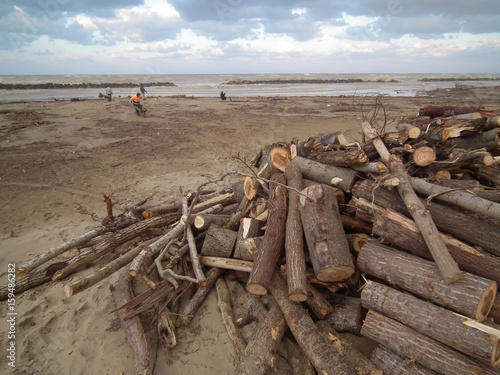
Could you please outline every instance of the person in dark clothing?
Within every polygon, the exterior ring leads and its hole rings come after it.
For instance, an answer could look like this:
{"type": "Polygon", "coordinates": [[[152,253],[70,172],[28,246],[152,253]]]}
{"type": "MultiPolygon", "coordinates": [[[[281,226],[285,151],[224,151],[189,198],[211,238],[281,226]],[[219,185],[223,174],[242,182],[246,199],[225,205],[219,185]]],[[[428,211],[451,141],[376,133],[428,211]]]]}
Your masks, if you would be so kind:
{"type": "Polygon", "coordinates": [[[221,90],[220,96],[221,100],[226,100],[226,94],[222,91],[221,90]]]}
{"type": "Polygon", "coordinates": [[[147,92],[143,85],[144,84],[140,84],[140,91],[144,100],[146,100],[146,94],[147,92]]]}

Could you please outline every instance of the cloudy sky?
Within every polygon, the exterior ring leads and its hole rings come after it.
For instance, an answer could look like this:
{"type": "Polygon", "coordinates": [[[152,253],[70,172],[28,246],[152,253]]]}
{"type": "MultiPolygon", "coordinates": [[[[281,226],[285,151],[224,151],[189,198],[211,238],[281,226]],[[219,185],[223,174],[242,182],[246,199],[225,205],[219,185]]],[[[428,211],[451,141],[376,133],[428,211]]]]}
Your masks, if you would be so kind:
{"type": "Polygon", "coordinates": [[[3,0],[0,5],[0,58],[3,68],[1,74],[114,74],[245,73],[500,73],[500,0],[235,0],[3,0]]]}

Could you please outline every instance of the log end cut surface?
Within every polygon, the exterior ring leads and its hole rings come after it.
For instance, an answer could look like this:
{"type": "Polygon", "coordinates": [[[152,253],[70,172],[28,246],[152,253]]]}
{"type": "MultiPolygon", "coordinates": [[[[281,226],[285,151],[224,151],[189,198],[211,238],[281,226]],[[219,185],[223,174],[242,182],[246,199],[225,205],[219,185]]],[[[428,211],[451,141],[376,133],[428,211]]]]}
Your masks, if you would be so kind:
{"type": "Polygon", "coordinates": [[[478,309],[476,315],[476,320],[481,321],[485,320],[489,313],[493,305],[494,301],[496,297],[497,287],[497,282],[492,282],[486,289],[482,296],[480,301],[478,305],[478,309]]]}
{"type": "Polygon", "coordinates": [[[350,266],[333,266],[321,270],[316,274],[316,278],[321,281],[326,282],[334,282],[343,281],[349,278],[355,272],[355,268],[350,266]]]}
{"type": "Polygon", "coordinates": [[[252,294],[257,295],[266,295],[267,293],[267,288],[259,284],[251,283],[246,286],[247,291],[252,294]]]}

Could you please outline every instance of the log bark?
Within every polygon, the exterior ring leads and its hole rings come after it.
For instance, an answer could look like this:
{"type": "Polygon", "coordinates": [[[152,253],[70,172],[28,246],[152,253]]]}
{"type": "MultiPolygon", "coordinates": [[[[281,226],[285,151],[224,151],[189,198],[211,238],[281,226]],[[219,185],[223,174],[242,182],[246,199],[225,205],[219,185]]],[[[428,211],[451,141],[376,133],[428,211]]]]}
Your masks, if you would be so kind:
{"type": "Polygon", "coordinates": [[[410,124],[406,123],[400,123],[396,125],[396,129],[400,131],[404,132],[409,139],[416,139],[420,137],[421,133],[421,132],[420,128],[410,124]]]}
{"type": "Polygon", "coordinates": [[[358,266],[361,271],[388,282],[445,307],[480,321],[486,318],[495,298],[497,286],[496,282],[468,273],[464,272],[461,279],[452,284],[445,284],[441,282],[439,270],[433,262],[390,248],[372,240],[363,246],[358,256],[358,266]]]}
{"type": "MultiPolygon", "coordinates": [[[[432,256],[429,251],[424,240],[414,222],[406,217],[396,212],[389,209],[384,210],[380,209],[376,209],[375,214],[375,219],[373,227],[373,235],[380,237],[385,242],[416,255],[427,259],[432,260],[432,256]]],[[[458,240],[451,236],[441,233],[441,236],[452,256],[462,270],[495,281],[500,285],[500,258],[481,250],[468,245],[458,240]]]]}
{"type": "MultiPolygon", "coordinates": [[[[137,316],[133,318],[125,320],[126,311],[121,309],[116,312],[122,324],[122,326],[126,334],[127,340],[134,354],[135,360],[135,373],[138,375],[146,375],[149,370],[149,365],[150,357],[147,340],[139,317],[137,316]]],[[[131,275],[123,271],[118,282],[115,286],[111,285],[110,287],[117,309],[130,301],[131,297],[130,289],[131,275]]]]}
{"type": "Polygon", "coordinates": [[[441,374],[448,375],[475,375],[479,374],[490,375],[499,373],[491,367],[484,366],[472,360],[466,356],[396,321],[386,317],[370,309],[364,322],[361,332],[364,336],[368,337],[412,362],[414,361],[441,374]]]}
{"type": "Polygon", "coordinates": [[[340,167],[330,166],[308,159],[297,156],[293,159],[291,163],[296,164],[301,168],[303,177],[317,182],[318,183],[327,185],[337,187],[346,192],[349,192],[357,176],[357,172],[353,169],[340,167]]]}
{"type": "Polygon", "coordinates": [[[200,259],[200,263],[205,266],[213,267],[217,268],[226,269],[245,272],[250,273],[252,269],[253,265],[253,261],[247,261],[238,259],[214,257],[202,256],[200,259]]]}
{"type": "Polygon", "coordinates": [[[359,334],[366,311],[362,306],[361,299],[354,297],[346,296],[339,294],[328,294],[327,300],[333,308],[333,310],[325,319],[337,332],[349,332],[359,334]]]}
{"type": "Polygon", "coordinates": [[[313,152],[308,155],[309,159],[325,164],[340,167],[345,167],[358,166],[363,165],[369,162],[368,157],[362,149],[356,148],[352,148],[345,150],[335,150],[320,152],[313,152]]]}
{"type": "Polygon", "coordinates": [[[288,194],[289,196],[289,204],[286,222],[285,243],[287,276],[288,294],[291,301],[302,302],[307,299],[307,290],[306,269],[304,249],[303,228],[299,210],[299,195],[297,191],[302,191],[303,187],[301,170],[299,166],[295,164],[289,164],[285,170],[285,175],[287,179],[287,184],[295,190],[290,189],[288,194]]]}
{"type": "Polygon", "coordinates": [[[496,220],[500,220],[500,204],[478,197],[471,193],[449,189],[441,186],[429,183],[422,179],[418,178],[410,178],[411,185],[419,194],[423,194],[427,196],[432,196],[438,200],[453,204],[473,212],[490,217],[496,220]]]}
{"type": "Polygon", "coordinates": [[[370,357],[371,361],[376,364],[379,368],[383,370],[385,375],[437,375],[437,373],[417,363],[411,361],[407,361],[397,354],[381,345],[378,345],[373,351],[370,357]]]}
{"type": "Polygon", "coordinates": [[[415,297],[407,293],[400,292],[390,287],[374,282],[368,282],[364,287],[361,294],[362,303],[364,308],[374,310],[387,317],[394,319],[423,334],[451,347],[488,365],[496,367],[500,361],[500,331],[473,320],[469,318],[415,297]]]}
{"type": "MultiPolygon", "coordinates": [[[[478,246],[491,253],[500,256],[500,249],[497,244],[500,243],[500,230],[499,228],[484,221],[465,212],[460,211],[452,207],[434,202],[429,202],[426,206],[439,230],[467,243],[471,245],[478,246]],[[477,233],[488,233],[483,236],[478,236],[477,233]]],[[[358,198],[363,198],[382,207],[391,209],[406,216],[410,216],[404,203],[397,193],[386,188],[382,187],[377,187],[373,181],[366,180],[357,185],[353,195],[358,198]]]]}
{"type": "Polygon", "coordinates": [[[269,208],[269,217],[267,222],[267,226],[259,253],[253,264],[252,272],[250,274],[247,284],[247,291],[253,294],[262,295],[267,294],[277,262],[284,245],[285,237],[286,214],[287,204],[287,188],[274,183],[275,182],[285,185],[287,181],[283,173],[273,175],[272,180],[273,181],[270,185],[269,208]]]}
{"type": "Polygon", "coordinates": [[[430,106],[426,106],[419,109],[419,116],[427,116],[432,118],[439,117],[446,117],[450,116],[463,114],[474,113],[480,111],[480,108],[461,106],[434,105],[430,106]]]}
{"type": "Polygon", "coordinates": [[[224,324],[235,349],[236,355],[240,358],[244,355],[245,349],[247,345],[236,324],[233,313],[230,294],[224,278],[218,278],[216,282],[216,287],[218,298],[218,305],[221,312],[222,318],[224,324]]]}
{"type": "Polygon", "coordinates": [[[211,225],[209,229],[206,232],[206,234],[200,253],[203,256],[208,256],[225,257],[229,258],[232,256],[238,233],[232,230],[216,225],[211,225]]]}
{"type": "Polygon", "coordinates": [[[355,371],[335,349],[333,349],[326,339],[322,336],[304,307],[302,307],[299,303],[288,300],[286,285],[275,272],[270,290],[284,315],[286,322],[299,345],[313,365],[319,374],[343,375],[348,374],[354,375],[355,371]]]}
{"type": "Polygon", "coordinates": [[[273,365],[275,356],[282,338],[288,328],[283,314],[278,305],[274,305],[267,314],[265,319],[260,323],[246,347],[235,370],[235,375],[264,375],[273,365]]]}
{"type": "Polygon", "coordinates": [[[443,278],[446,283],[451,283],[457,280],[461,277],[460,269],[449,253],[444,243],[440,237],[437,229],[429,213],[419,199],[410,184],[409,178],[399,157],[389,155],[389,152],[369,123],[365,122],[362,125],[364,133],[374,144],[381,157],[382,161],[387,162],[392,173],[399,181],[397,189],[405,204],[416,223],[435,261],[438,266],[443,278]]]}
{"type": "Polygon", "coordinates": [[[471,149],[484,148],[488,151],[497,151],[500,147],[500,129],[496,128],[496,129],[489,130],[473,136],[467,137],[454,138],[450,139],[443,143],[443,145],[450,148],[454,147],[466,149],[471,149]]]}
{"type": "Polygon", "coordinates": [[[335,349],[339,354],[343,356],[346,360],[355,370],[358,375],[383,375],[383,371],[380,369],[364,355],[350,343],[346,341],[333,329],[329,323],[323,320],[321,320],[315,323],[321,333],[335,349]]]}
{"type": "Polygon", "coordinates": [[[316,289],[310,285],[308,285],[307,292],[307,300],[305,303],[307,306],[318,319],[325,319],[327,315],[333,311],[333,307],[329,304],[325,297],[316,289]]]}
{"type": "Polygon", "coordinates": [[[211,224],[222,226],[226,225],[229,221],[231,216],[229,215],[214,215],[200,214],[195,216],[194,223],[195,228],[199,230],[208,230],[211,224]]]}
{"type": "Polygon", "coordinates": [[[313,185],[303,190],[300,199],[300,211],[302,223],[310,256],[316,277],[321,281],[330,282],[341,281],[350,277],[354,272],[354,265],[352,261],[346,236],[343,228],[339,210],[333,189],[325,185],[313,185]]]}
{"type": "Polygon", "coordinates": [[[185,221],[181,220],[185,227],[184,231],[187,243],[189,247],[189,254],[191,261],[194,274],[199,285],[203,287],[207,284],[206,277],[203,272],[199,259],[199,256],[193,232],[191,226],[192,224],[188,217],[189,214],[188,201],[187,195],[183,199],[183,218],[185,221]]]}

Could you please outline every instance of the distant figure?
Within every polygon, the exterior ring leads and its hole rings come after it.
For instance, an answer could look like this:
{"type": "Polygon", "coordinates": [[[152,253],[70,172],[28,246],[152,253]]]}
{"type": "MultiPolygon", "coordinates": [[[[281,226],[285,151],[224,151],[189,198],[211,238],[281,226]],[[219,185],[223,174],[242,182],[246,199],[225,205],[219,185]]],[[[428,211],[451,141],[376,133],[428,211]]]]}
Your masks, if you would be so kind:
{"type": "Polygon", "coordinates": [[[112,99],[113,94],[112,89],[108,86],[106,89],[105,94],[105,98],[109,99],[107,100],[109,101],[113,100],[112,99]]]}
{"type": "Polygon", "coordinates": [[[143,115],[144,116],[146,111],[145,107],[141,105],[140,101],[141,99],[141,93],[137,93],[136,95],[131,98],[131,100],[130,100],[135,110],[136,110],[136,114],[139,116],[143,115]]]}
{"type": "Polygon", "coordinates": [[[147,92],[142,83],[140,85],[140,91],[144,99],[145,101],[146,99],[146,94],[147,92]]]}
{"type": "Polygon", "coordinates": [[[222,91],[221,90],[220,96],[221,100],[225,101],[226,99],[226,94],[222,91]]]}

